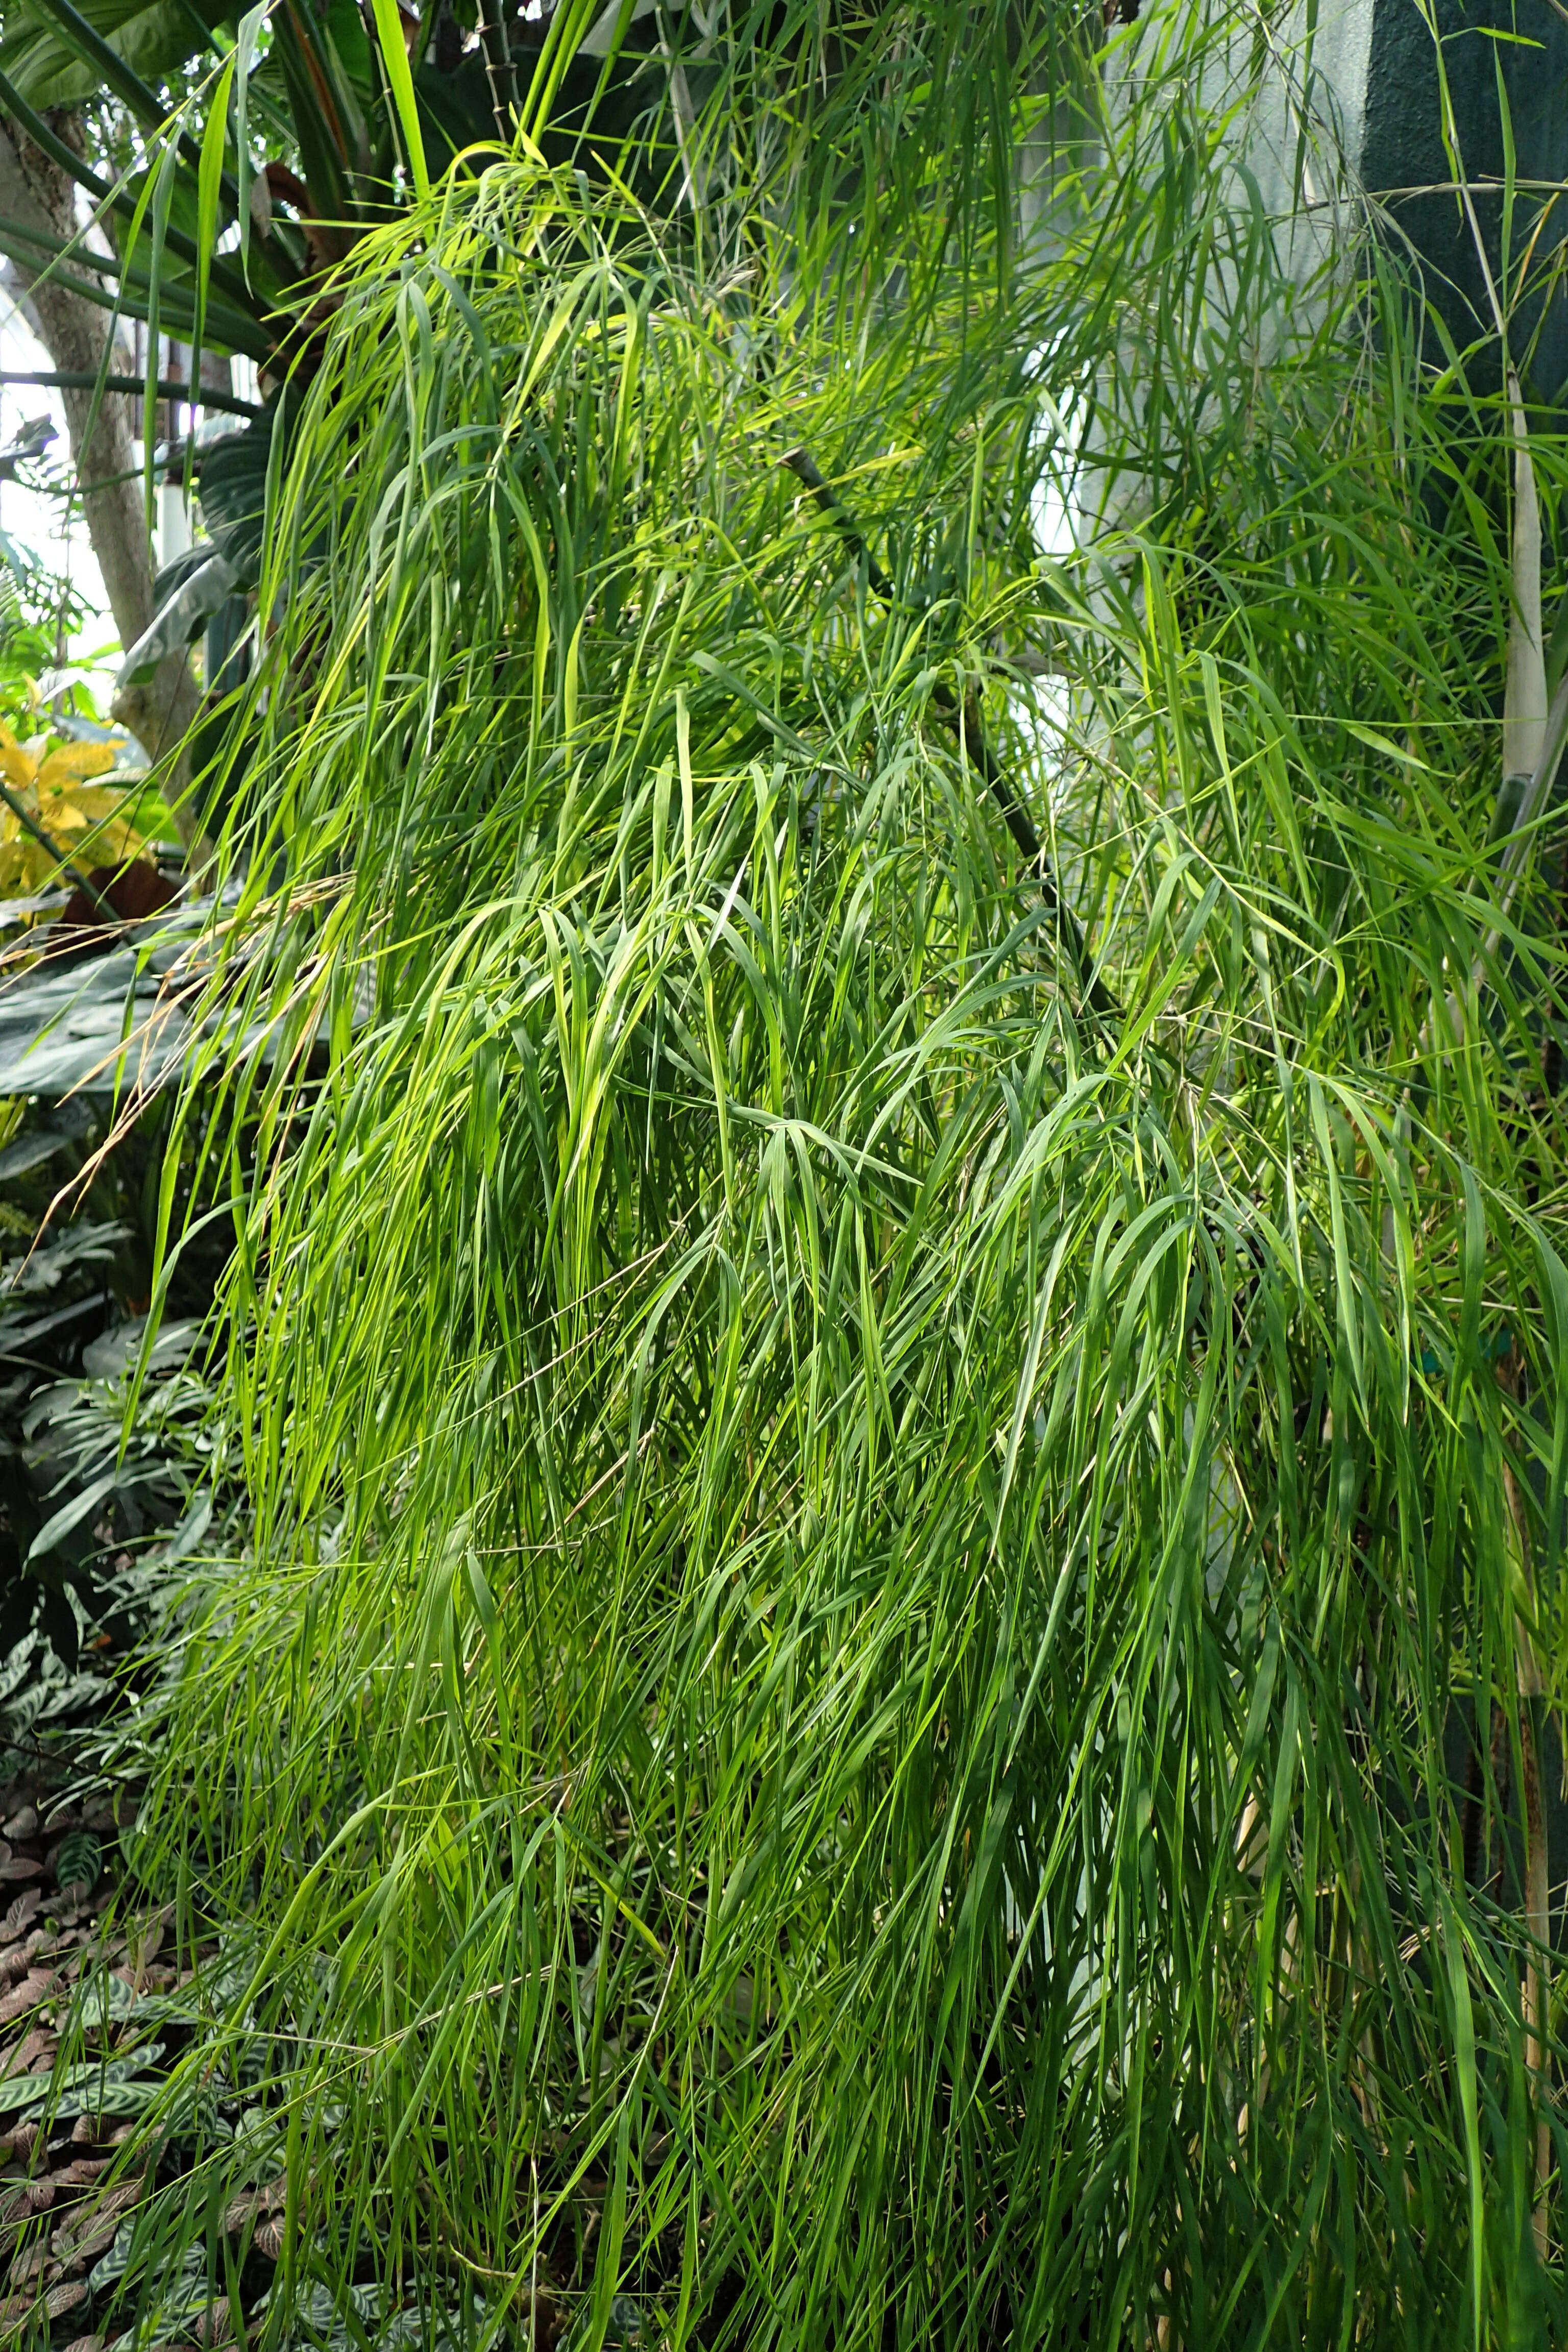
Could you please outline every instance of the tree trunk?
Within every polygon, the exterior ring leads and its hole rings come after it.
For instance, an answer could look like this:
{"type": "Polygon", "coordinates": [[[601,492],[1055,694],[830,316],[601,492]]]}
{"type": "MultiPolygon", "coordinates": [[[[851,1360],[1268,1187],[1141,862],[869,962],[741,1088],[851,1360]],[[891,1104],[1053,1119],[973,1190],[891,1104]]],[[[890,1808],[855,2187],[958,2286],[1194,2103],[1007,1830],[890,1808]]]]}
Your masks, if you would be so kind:
{"type": "MultiPolygon", "coordinates": [[[[85,520],[121,646],[130,647],[153,617],[153,580],[141,471],[135,467],[128,395],[105,393],[96,405],[89,391],[66,390],[61,394],[85,520]]],[[[62,241],[77,235],[74,183],[14,124],[0,118],[0,213],[31,236],[62,241]]],[[[12,265],[56,371],[95,373],[103,361],[107,314],[73,288],[64,273],[44,277],[22,261],[12,265]]],[[[176,752],[197,709],[198,694],[184,654],[168,657],[148,683],[121,689],[112,706],[116,719],[136,736],[154,763],[176,752]]],[[[163,783],[189,859],[199,848],[196,823],[180,805],[184,780],[183,758],[176,756],[163,783]]],[[[50,118],[58,135],[75,142],[75,124],[64,115],[50,118]]],[[[129,355],[118,347],[110,354],[110,372],[132,372],[129,355]]],[[[83,255],[80,268],[90,270],[90,255],[83,255]]]]}

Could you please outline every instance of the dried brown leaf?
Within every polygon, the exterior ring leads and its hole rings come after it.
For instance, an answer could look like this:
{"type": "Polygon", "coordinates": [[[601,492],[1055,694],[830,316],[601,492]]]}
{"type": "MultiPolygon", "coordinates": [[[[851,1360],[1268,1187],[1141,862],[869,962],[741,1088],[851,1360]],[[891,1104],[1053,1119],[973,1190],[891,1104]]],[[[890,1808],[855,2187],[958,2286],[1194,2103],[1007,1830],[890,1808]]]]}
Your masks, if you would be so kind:
{"type": "Polygon", "coordinates": [[[61,2186],[82,2186],[94,2181],[109,2169],[113,2160],[110,2157],[73,2158],[66,2167],[51,2177],[61,2186]]]}
{"type": "Polygon", "coordinates": [[[14,1987],[0,2001],[0,2026],[8,2024],[37,2005],[58,1982],[58,1973],[52,1969],[31,1968],[21,1982],[14,1987]]]}
{"type": "MultiPolygon", "coordinates": [[[[287,2200],[287,2177],[281,2176],[266,2186],[239,2192],[230,2201],[225,2212],[224,2230],[226,2234],[237,2234],[253,2216],[268,2217],[281,2213],[287,2200]]],[[[257,2242],[261,2242],[259,2230],[257,2242]]]]}
{"type": "Polygon", "coordinates": [[[0,2080],[8,2076],[25,2074],[32,2071],[39,2058],[47,2053],[52,2063],[53,2052],[58,2046],[57,2038],[46,2029],[35,2026],[25,2037],[0,2054],[0,2080]]]}
{"type": "Polygon", "coordinates": [[[47,2178],[16,2183],[10,2188],[0,2204],[0,2221],[10,2223],[26,2221],[48,2209],[55,2200],[56,2190],[54,2183],[47,2178]]]}
{"type": "Polygon", "coordinates": [[[139,2176],[89,2203],[80,2204],[55,2232],[54,2241],[58,2255],[74,2271],[85,2268],[111,2244],[125,2213],[142,2200],[146,2186],[145,2178],[139,2176]]]}

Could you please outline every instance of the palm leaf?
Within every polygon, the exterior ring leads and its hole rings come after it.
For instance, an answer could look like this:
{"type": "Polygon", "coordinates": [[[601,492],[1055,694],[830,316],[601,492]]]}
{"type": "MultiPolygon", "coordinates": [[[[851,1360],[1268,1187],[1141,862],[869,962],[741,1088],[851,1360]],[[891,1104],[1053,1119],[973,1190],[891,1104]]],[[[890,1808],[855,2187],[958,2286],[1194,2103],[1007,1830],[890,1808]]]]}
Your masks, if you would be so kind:
{"type": "MultiPolygon", "coordinates": [[[[171,79],[207,45],[202,27],[210,33],[226,12],[217,6],[207,12],[185,0],[88,0],[79,17],[111,52],[140,89],[171,79]]],[[[98,64],[84,57],[46,5],[26,3],[9,15],[0,47],[0,63],[28,103],[51,107],[73,107],[101,95],[105,78],[98,64]]]]}

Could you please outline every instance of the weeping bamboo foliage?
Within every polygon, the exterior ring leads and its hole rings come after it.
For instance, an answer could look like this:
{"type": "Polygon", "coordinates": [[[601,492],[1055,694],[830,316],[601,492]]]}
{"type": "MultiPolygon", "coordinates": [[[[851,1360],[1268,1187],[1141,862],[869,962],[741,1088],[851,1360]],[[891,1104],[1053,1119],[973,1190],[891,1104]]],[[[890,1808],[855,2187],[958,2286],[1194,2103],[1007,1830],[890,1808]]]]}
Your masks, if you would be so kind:
{"type": "MultiPolygon", "coordinates": [[[[1510,420],[1424,356],[1418,312],[1348,207],[1310,274],[1242,173],[1253,62],[1223,19],[1150,16],[1103,52],[984,6],[826,21],[815,7],[716,33],[650,133],[679,199],[664,213],[518,152],[442,183],[397,232],[365,236],[270,508],[263,609],[279,616],[235,793],[211,1048],[184,1130],[234,1156],[224,1458],[254,1502],[253,1551],[194,1580],[133,1739],[151,1775],[138,1853],[192,1932],[224,1923],[211,2029],[176,2074],[169,2114],[205,2140],[141,2236],[126,2287],[151,2303],[235,2186],[289,2166],[276,2324],[302,2291],[377,2274],[523,2341],[644,2341],[814,2347],[1529,2341],[1563,2324],[1555,2097],[1526,2032],[1516,1760],[1559,1687],[1568,1319],[1554,1053],[1556,817],[1537,794],[1524,886],[1500,908],[1494,825],[1510,607],[1510,420]],[[1017,232],[1017,152],[1056,128],[1047,235],[1017,232]],[[1079,546],[1042,554],[1042,484],[1078,466],[1079,546]],[[1519,1697],[1521,1619],[1542,1694],[1519,1697]]],[[[1563,456],[1537,431],[1533,473],[1551,511],[1563,456]]]]}

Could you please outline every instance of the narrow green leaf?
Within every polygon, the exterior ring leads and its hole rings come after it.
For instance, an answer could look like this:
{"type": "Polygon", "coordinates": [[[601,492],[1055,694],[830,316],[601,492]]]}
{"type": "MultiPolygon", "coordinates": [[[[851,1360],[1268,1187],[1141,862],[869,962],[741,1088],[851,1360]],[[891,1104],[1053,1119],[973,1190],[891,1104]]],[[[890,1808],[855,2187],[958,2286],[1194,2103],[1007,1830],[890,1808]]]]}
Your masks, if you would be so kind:
{"type": "Polygon", "coordinates": [[[375,26],[393,103],[401,133],[404,153],[419,201],[427,202],[430,191],[422,135],[397,0],[373,0],[375,26]]]}

